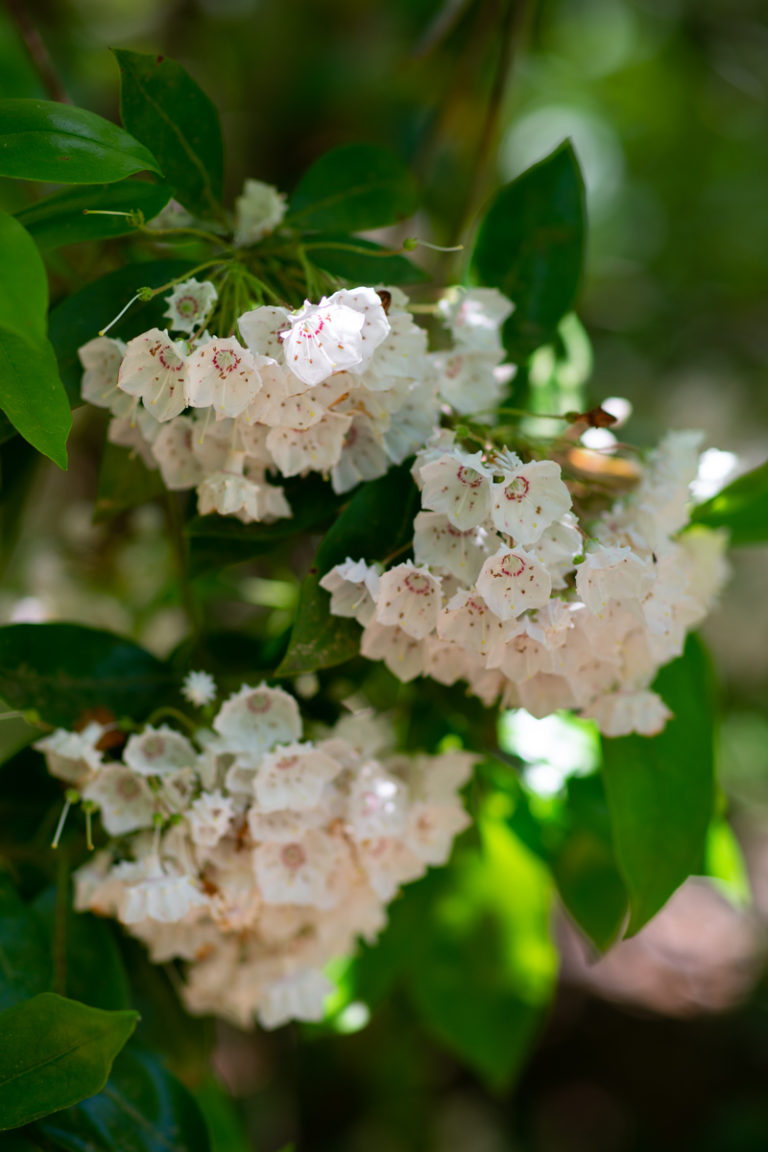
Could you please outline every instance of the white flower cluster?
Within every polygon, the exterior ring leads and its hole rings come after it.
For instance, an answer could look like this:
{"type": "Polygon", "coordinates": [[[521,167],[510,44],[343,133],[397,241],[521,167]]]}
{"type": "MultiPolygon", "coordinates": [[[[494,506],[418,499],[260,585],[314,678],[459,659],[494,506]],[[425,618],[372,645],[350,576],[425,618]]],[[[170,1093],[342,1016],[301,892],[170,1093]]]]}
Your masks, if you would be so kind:
{"type": "Polygon", "coordinates": [[[727,575],[724,533],[698,528],[679,534],[689,519],[690,484],[696,477],[699,433],[670,432],[648,460],[635,489],[611,508],[580,524],[572,510],[572,497],[556,461],[523,461],[507,450],[491,455],[464,452],[444,430],[418,456],[413,472],[422,493],[422,508],[414,523],[413,562],[400,563],[384,573],[360,560],[348,560],[324,575],[320,584],[331,593],[331,612],[356,618],[363,626],[361,654],[381,661],[403,682],[425,674],[447,685],[462,680],[488,705],[500,698],[506,707],[522,707],[538,718],[568,708],[596,721],[604,735],[657,734],[670,716],[661,698],[648,689],[660,667],[681,653],[687,631],[704,618],[727,575]]]}
{"type": "Polygon", "coordinates": [[[137,451],[149,468],[159,467],[168,489],[197,489],[199,512],[236,516],[244,522],[272,520],[292,515],[282,487],[268,482],[267,473],[290,477],[315,472],[329,474],[335,492],[344,493],[362,481],[374,479],[424,445],[438,424],[441,399],[460,412],[490,413],[514,370],[503,361],[500,327],[513,307],[496,289],[451,289],[437,307],[454,341],[449,351],[427,352],[427,333],[414,323],[405,294],[394,288],[378,291],[366,286],[341,291],[292,313],[281,307],[259,307],[238,317],[239,338],[210,336],[205,327],[218,298],[212,283],[189,280],[179,284],[168,299],[169,328],[188,337],[179,341],[160,329],[148,330],[126,344],[102,335],[80,348],[83,399],[112,411],[109,440],[137,451]]]}
{"type": "Polygon", "coordinates": [[[169,727],[148,728],[129,737],[120,760],[105,760],[99,748],[105,729],[94,723],[79,734],[60,730],[38,742],[51,772],[79,790],[80,797],[98,807],[111,843],[76,873],[76,908],[115,917],[148,946],[153,961],[185,960],[184,1002],[193,1013],[215,1013],[246,1027],[257,1017],[265,1027],[275,1027],[290,1019],[319,1020],[330,985],[321,970],[331,958],[350,952],[360,936],[372,941],[386,923],[385,907],[403,884],[448,859],[454,836],[469,823],[456,790],[468,779],[474,756],[460,751],[432,757],[383,754],[389,740],[385,724],[366,713],[349,714],[316,742],[302,741],[302,722],[295,699],[284,691],[263,685],[243,688],[220,706],[211,730],[199,729],[193,742],[169,727]]]}
{"type": "Polygon", "coordinates": [[[343,290],[292,313],[281,307],[259,307],[238,317],[239,337],[216,337],[203,330],[217,295],[212,284],[189,281],[177,286],[169,301],[170,327],[189,334],[189,341],[176,340],[157,328],[141,334],[126,344],[102,335],[81,348],[83,398],[113,411],[109,440],[136,449],[149,467],[159,467],[168,489],[197,488],[199,513],[217,512],[251,522],[292,515],[282,488],[267,482],[268,471],[288,478],[313,471],[330,475],[334,490],[340,493],[384,473],[392,463],[399,463],[426,441],[437,421],[438,400],[424,332],[414,323],[402,293],[365,287],[343,290]]]}

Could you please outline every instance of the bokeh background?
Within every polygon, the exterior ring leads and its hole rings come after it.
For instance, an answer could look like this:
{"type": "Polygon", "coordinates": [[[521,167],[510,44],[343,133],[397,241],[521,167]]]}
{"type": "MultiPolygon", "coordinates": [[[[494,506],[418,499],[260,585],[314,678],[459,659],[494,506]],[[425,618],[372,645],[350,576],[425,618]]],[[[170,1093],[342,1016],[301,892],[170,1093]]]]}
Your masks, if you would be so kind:
{"type": "MultiPolygon", "coordinates": [[[[109,45],[172,56],[187,67],[221,110],[228,151],[228,189],[233,200],[247,175],[290,189],[306,165],[334,144],[360,140],[393,146],[410,163],[422,187],[424,210],[403,232],[446,245],[472,242],[472,222],[493,190],[571,136],[585,172],[590,222],[589,250],[579,311],[594,348],[589,400],[625,395],[635,408],[625,438],[650,443],[667,427],[700,427],[708,443],[737,454],[743,469],[768,456],[768,12],[765,0],[285,0],[30,0],[0,8],[0,96],[46,95],[19,38],[19,19],[37,30],[72,101],[116,119],[118,76],[109,45]]],[[[291,1141],[309,1152],[757,1152],[768,1147],[768,986],[765,980],[768,914],[768,558],[763,548],[734,553],[732,584],[706,631],[722,685],[718,772],[740,849],[724,844],[721,885],[691,879],[650,926],[597,962],[557,907],[552,919],[562,958],[558,997],[511,1093],[491,1094],[420,1028],[395,988],[364,1028],[348,1013],[339,1033],[282,1030],[275,1038],[221,1030],[218,1070],[239,1101],[258,1152],[275,1152],[291,1141]]],[[[2,558],[1,619],[78,619],[132,634],[164,655],[182,636],[185,623],[173,589],[173,559],[161,516],[152,505],[109,522],[91,522],[97,432],[81,417],[75,432],[75,466],[65,479],[42,470],[21,536],[2,558]]],[[[230,601],[228,622],[279,631],[293,605],[294,585],[248,570],[221,577],[209,592],[230,601]]],[[[111,265],[103,252],[61,256],[61,283],[86,283],[111,265]]],[[[461,274],[461,256],[425,255],[436,277],[461,274]]],[[[10,208],[22,204],[25,187],[3,182],[0,198],[10,208]]],[[[550,795],[552,774],[529,772],[528,786],[550,795]]],[[[6,492],[15,479],[4,456],[6,492]]]]}

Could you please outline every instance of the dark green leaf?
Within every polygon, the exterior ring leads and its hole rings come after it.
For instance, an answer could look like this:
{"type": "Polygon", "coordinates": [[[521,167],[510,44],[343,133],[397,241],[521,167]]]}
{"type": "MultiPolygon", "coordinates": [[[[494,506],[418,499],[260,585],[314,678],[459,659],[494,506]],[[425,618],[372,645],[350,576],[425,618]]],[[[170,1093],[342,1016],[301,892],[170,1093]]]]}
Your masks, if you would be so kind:
{"type": "Polygon", "coordinates": [[[578,925],[601,951],[607,949],[618,936],[627,913],[627,894],[616,863],[611,840],[610,818],[603,784],[599,775],[570,778],[564,816],[567,823],[567,830],[551,861],[552,872],[565,907],[578,925]]]}
{"type": "Polygon", "coordinates": [[[48,283],[44,264],[28,231],[14,217],[0,211],[0,266],[3,270],[3,275],[0,279],[0,325],[17,333],[36,343],[41,343],[45,340],[48,302],[48,283]]]}
{"type": "Polygon", "coordinates": [[[351,235],[338,234],[313,237],[305,247],[308,257],[315,265],[332,274],[355,284],[406,284],[422,282],[429,279],[428,273],[402,254],[394,253],[380,245],[351,235]]]}
{"type": "Polygon", "coordinates": [[[411,215],[418,209],[418,195],[409,171],[396,154],[378,146],[365,144],[349,144],[332,149],[315,162],[302,177],[292,199],[289,220],[305,229],[348,233],[386,226],[411,215]]]}
{"type": "Polygon", "coordinates": [[[585,231],[584,182],[571,143],[566,141],[547,157],[500,190],[494,198],[481,223],[472,259],[474,273],[483,285],[498,288],[515,303],[515,311],[504,327],[505,344],[513,356],[522,358],[538,347],[553,341],[558,322],[572,308],[581,277],[585,231]]]}
{"type": "Polygon", "coordinates": [[[44,991],[50,987],[51,969],[51,956],[44,937],[34,913],[19,897],[7,873],[0,872],[0,1011],[44,991]]]}
{"type": "Polygon", "coordinates": [[[223,146],[218,112],[210,100],[183,67],[174,61],[154,55],[116,49],[115,53],[121,72],[121,115],[123,123],[131,133],[163,158],[164,174],[177,199],[194,214],[203,217],[220,215],[223,172],[223,146]]]}
{"type": "Polygon", "coordinates": [[[0,1013],[0,1035],[3,1041],[0,1051],[0,1130],[22,1126],[58,1110],[69,1107],[100,1091],[106,1083],[114,1059],[137,1025],[138,1014],[130,1011],[105,1012],[50,993],[43,993],[0,1013]]]}
{"type": "Polygon", "coordinates": [[[611,820],[616,858],[629,895],[630,915],[628,934],[636,933],[655,914],[689,874],[702,871],[707,831],[712,814],[714,782],[713,753],[714,690],[707,655],[699,639],[689,636],[683,656],[662,670],[654,685],[675,716],[654,739],[635,735],[603,741],[603,773],[611,820]]]}
{"type": "Polygon", "coordinates": [[[557,961],[549,935],[550,885],[546,869],[513,835],[504,821],[488,815],[481,822],[482,852],[465,850],[453,868],[454,877],[434,906],[429,922],[422,929],[426,939],[419,964],[412,971],[410,987],[417,1008],[430,1030],[496,1090],[510,1085],[535,1036],[554,989],[557,961]]]}
{"type": "Polygon", "coordinates": [[[410,462],[406,462],[375,481],[363,485],[352,498],[338,519],[326,534],[315,557],[312,569],[303,583],[297,615],[286,654],[276,674],[285,676],[333,666],[355,656],[359,649],[359,627],[354,621],[329,615],[329,596],[319,585],[319,579],[335,565],[347,559],[381,560],[410,543],[413,533],[413,520],[420,503],[418,491],[410,474],[410,462]]]}
{"type": "MultiPolygon", "coordinates": [[[[80,393],[82,369],[77,353],[79,347],[96,337],[101,329],[107,326],[132,299],[140,287],[159,287],[188,271],[193,266],[187,261],[175,259],[132,264],[109,273],[64,299],[51,310],[49,321],[49,337],[56,353],[61,377],[72,405],[81,403],[80,393]]],[[[125,315],[108,333],[126,341],[154,326],[165,327],[162,312],[168,307],[161,295],[146,304],[136,300],[125,315]]]]}
{"type": "Polygon", "coordinates": [[[130,450],[105,442],[98,478],[95,517],[96,522],[106,520],[130,508],[164,496],[166,491],[159,471],[149,469],[140,457],[130,450]]]}
{"type": "Polygon", "coordinates": [[[204,1119],[192,1095],[162,1065],[156,1057],[134,1045],[129,1045],[116,1060],[109,1081],[103,1091],[73,1108],[39,1124],[39,1131],[67,1152],[211,1152],[204,1119]]]}
{"type": "Polygon", "coordinates": [[[251,1144],[233,1099],[217,1080],[211,1076],[196,1090],[195,1097],[205,1117],[211,1139],[212,1152],[253,1152],[251,1144]]]}
{"type": "Polygon", "coordinates": [[[57,974],[58,990],[70,998],[95,1007],[109,1010],[130,1008],[131,1004],[127,978],[111,923],[88,913],[75,912],[73,906],[73,894],[70,889],[57,906],[57,888],[51,887],[40,894],[33,904],[34,915],[50,952],[58,949],[57,974]]]}
{"type": "Polygon", "coordinates": [[[171,192],[169,185],[136,180],[128,180],[123,182],[73,188],[60,191],[18,212],[16,217],[34,238],[39,248],[50,249],[64,245],[126,235],[136,232],[136,223],[120,213],[141,213],[144,220],[150,220],[160,212],[170,198],[171,192]]]}
{"type": "Polygon", "coordinates": [[[66,444],[71,427],[71,410],[65,389],[60,378],[53,348],[47,339],[30,340],[15,331],[0,325],[0,407],[16,429],[31,445],[63,469],[67,467],[66,444]]]}
{"type": "Polygon", "coordinates": [[[693,508],[691,522],[712,528],[727,528],[730,533],[730,542],[732,546],[768,543],[768,465],[768,461],[738,478],[709,500],[693,508]]]}
{"type": "Polygon", "coordinates": [[[67,104],[37,99],[0,99],[0,176],[67,184],[111,183],[145,170],[163,175],[156,159],[141,143],[127,132],[94,113],[67,104]]]}
{"type": "Polygon", "coordinates": [[[0,628],[0,694],[11,706],[20,710],[35,709],[48,724],[72,728],[85,709],[106,708],[119,717],[145,718],[172,691],[173,679],[167,666],[131,641],[110,633],[75,624],[57,623],[7,625],[0,628]]]}
{"type": "Polygon", "coordinates": [[[289,479],[282,485],[293,512],[292,518],[278,520],[270,524],[263,523],[248,525],[232,518],[209,515],[195,517],[189,521],[186,530],[190,546],[190,570],[193,575],[249,560],[272,550],[280,543],[300,534],[320,530],[331,523],[345,497],[340,497],[334,493],[329,483],[316,475],[289,479]]]}

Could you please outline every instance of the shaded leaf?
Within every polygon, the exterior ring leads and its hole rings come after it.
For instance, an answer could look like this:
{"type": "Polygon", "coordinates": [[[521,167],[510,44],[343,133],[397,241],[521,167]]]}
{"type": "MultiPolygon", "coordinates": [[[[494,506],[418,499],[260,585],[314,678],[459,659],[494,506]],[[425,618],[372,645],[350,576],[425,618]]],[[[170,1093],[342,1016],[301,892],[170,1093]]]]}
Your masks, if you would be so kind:
{"type": "Polygon", "coordinates": [[[661,671],[654,685],[675,716],[661,733],[651,739],[637,735],[603,740],[603,775],[610,814],[616,858],[629,895],[630,919],[627,934],[632,935],[651,919],[688,875],[702,872],[706,839],[713,807],[714,782],[713,729],[714,703],[712,679],[707,655],[698,637],[689,635],[683,655],[661,671]]]}
{"type": "Polygon", "coordinates": [[[488,811],[480,822],[482,851],[464,850],[452,866],[452,881],[433,906],[429,922],[422,930],[426,938],[420,964],[414,968],[410,982],[412,998],[426,1026],[496,1091],[511,1084],[535,1037],[554,989],[557,957],[549,935],[550,883],[545,867],[513,836],[504,820],[488,811]]]}
{"type": "Polygon", "coordinates": [[[168,185],[136,180],[65,189],[17,212],[16,218],[34,238],[39,248],[50,249],[60,246],[136,233],[136,224],[123,215],[88,214],[92,212],[141,213],[145,220],[150,220],[160,212],[170,198],[171,191],[168,185]]]}
{"type": "Polygon", "coordinates": [[[768,543],[768,460],[765,463],[739,477],[709,500],[695,507],[691,514],[691,522],[711,528],[728,528],[730,535],[730,542],[732,546],[768,543]]]}
{"type": "Polygon", "coordinates": [[[333,149],[318,159],[302,177],[292,198],[289,222],[299,224],[302,228],[349,233],[385,226],[412,215],[418,209],[418,197],[413,180],[407,168],[395,153],[379,146],[366,144],[348,144],[333,149]]]}
{"type": "Polygon", "coordinates": [[[50,951],[46,946],[45,937],[32,909],[21,900],[8,874],[0,871],[0,1011],[49,989],[52,968],[50,951]]]}
{"type": "Polygon", "coordinates": [[[361,284],[410,284],[429,280],[429,274],[401,253],[394,253],[378,244],[351,235],[337,234],[313,237],[304,247],[310,260],[320,268],[352,283],[361,284]]]}
{"type": "Polygon", "coordinates": [[[56,946],[60,953],[57,969],[57,979],[64,982],[57,989],[71,999],[105,1010],[124,1009],[132,1007],[126,973],[115,938],[113,925],[106,920],[87,913],[75,912],[73,905],[73,892],[69,889],[62,904],[57,910],[57,891],[55,887],[49,887],[37,897],[32,907],[34,917],[46,943],[47,949],[51,954],[56,946]],[[57,915],[61,917],[61,922],[57,924],[57,915]]]}
{"type": "Polygon", "coordinates": [[[0,1034],[4,1040],[0,1052],[0,1130],[22,1126],[60,1109],[66,1108],[100,1091],[105,1085],[114,1059],[133,1031],[139,1015],[132,1011],[105,1012],[50,993],[44,993],[8,1009],[0,1015],[0,1034]]]}
{"type": "Polygon", "coordinates": [[[328,608],[330,597],[319,585],[320,578],[334,566],[346,559],[382,560],[392,553],[408,545],[413,536],[413,521],[420,504],[419,493],[410,474],[410,462],[406,462],[379,478],[360,487],[323,539],[309,574],[303,583],[297,615],[286,654],[276,674],[282,676],[334,666],[356,655],[359,649],[360,628],[354,620],[332,616],[328,608]]]}
{"type": "Polygon", "coordinates": [[[26,229],[18,220],[4,212],[0,212],[0,266],[3,270],[3,275],[0,279],[0,325],[17,333],[36,343],[45,342],[48,302],[48,285],[45,267],[34,242],[26,229]]]}
{"type": "Polygon", "coordinates": [[[52,347],[48,340],[31,341],[19,333],[0,325],[0,407],[18,432],[34,447],[64,470],[67,466],[66,444],[71,427],[71,412],[68,397],[59,375],[57,361],[52,347]]]}
{"type": "Polygon", "coordinates": [[[548,156],[501,189],[491,203],[481,223],[472,258],[473,271],[483,285],[499,288],[515,305],[515,311],[504,326],[505,345],[512,356],[522,358],[541,345],[553,342],[558,322],[572,308],[581,277],[586,223],[583,178],[571,143],[567,140],[548,156]]]}
{"type": "Polygon", "coordinates": [[[13,624],[0,628],[0,695],[13,707],[23,711],[35,709],[48,724],[72,728],[84,710],[100,707],[112,711],[118,718],[128,716],[138,720],[145,718],[172,691],[173,679],[168,666],[129,640],[111,633],[76,624],[59,623],[13,624]]]}
{"type": "Polygon", "coordinates": [[[94,518],[96,522],[107,520],[125,510],[165,496],[166,491],[159,469],[149,469],[138,454],[105,441],[98,478],[94,518]]]}
{"type": "Polygon", "coordinates": [[[115,1062],[112,1074],[104,1090],[77,1106],[48,1119],[36,1126],[42,1134],[68,1152],[211,1152],[204,1119],[192,1095],[163,1066],[155,1056],[132,1044],[121,1053],[115,1062]]]}
{"type": "Polygon", "coordinates": [[[223,146],[219,117],[215,106],[183,67],[175,61],[154,55],[115,49],[121,76],[121,120],[131,133],[163,158],[165,177],[176,198],[196,216],[220,216],[223,173],[223,146]]]}
{"type": "Polygon", "coordinates": [[[140,171],[149,171],[162,175],[158,162],[149,150],[125,130],[89,111],[58,102],[35,99],[0,99],[0,176],[43,181],[47,183],[82,184],[115,182],[140,171]]]}
{"type": "MultiPolygon", "coordinates": [[[[65,298],[51,310],[49,320],[49,338],[57,356],[61,378],[73,407],[81,403],[80,390],[83,369],[77,354],[79,347],[97,336],[133,298],[140,287],[159,287],[188,271],[192,266],[189,261],[174,259],[132,264],[109,273],[65,298]]],[[[126,341],[154,326],[164,327],[166,322],[161,315],[168,306],[161,295],[148,303],[135,301],[125,315],[108,333],[126,341]]]]}

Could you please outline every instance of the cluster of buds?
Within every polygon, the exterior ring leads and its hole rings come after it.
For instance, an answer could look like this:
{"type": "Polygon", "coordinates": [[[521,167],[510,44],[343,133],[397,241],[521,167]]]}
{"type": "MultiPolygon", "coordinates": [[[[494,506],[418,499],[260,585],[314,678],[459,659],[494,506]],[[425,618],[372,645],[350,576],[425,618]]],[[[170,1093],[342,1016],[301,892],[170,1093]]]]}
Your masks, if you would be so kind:
{"type": "MultiPolygon", "coordinates": [[[[296,701],[285,691],[263,685],[242,688],[219,707],[211,729],[200,728],[191,739],[166,725],[131,734],[119,759],[104,759],[104,727],[93,723],[81,733],[59,730],[38,742],[52,774],[76,790],[90,811],[97,810],[110,841],[76,874],[76,908],[114,917],[145,944],[156,963],[178,958],[185,962],[184,1002],[192,1013],[215,1013],[246,1027],[256,1018],[266,1027],[275,1027],[291,1019],[320,1020],[331,985],[321,970],[332,958],[352,952],[359,937],[373,941],[386,922],[386,906],[402,885],[447,860],[455,835],[469,823],[457,792],[470,774],[473,756],[457,751],[435,756],[387,754],[387,726],[366,713],[349,714],[314,741],[302,741],[302,721],[296,701]]],[[[193,683],[191,691],[209,697],[206,683],[193,683]]]]}
{"type": "Polygon", "coordinates": [[[356,618],[363,626],[361,654],[381,661],[403,682],[424,674],[448,685],[464,679],[472,692],[489,705],[500,699],[505,707],[522,707],[538,718],[568,708],[595,720],[605,735],[656,734],[670,717],[667,707],[650,686],[659,668],[682,652],[687,631],[704,619],[726,576],[725,534],[700,528],[680,532],[689,522],[690,485],[697,475],[699,433],[670,433],[648,459],[631,491],[611,506],[576,518],[570,489],[557,462],[546,458],[523,461],[510,451],[464,452],[450,432],[442,431],[418,456],[412,472],[421,491],[423,509],[414,522],[413,559],[383,571],[353,558],[327,572],[320,584],[331,593],[331,612],[356,618]]]}

